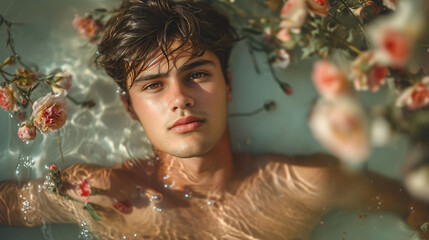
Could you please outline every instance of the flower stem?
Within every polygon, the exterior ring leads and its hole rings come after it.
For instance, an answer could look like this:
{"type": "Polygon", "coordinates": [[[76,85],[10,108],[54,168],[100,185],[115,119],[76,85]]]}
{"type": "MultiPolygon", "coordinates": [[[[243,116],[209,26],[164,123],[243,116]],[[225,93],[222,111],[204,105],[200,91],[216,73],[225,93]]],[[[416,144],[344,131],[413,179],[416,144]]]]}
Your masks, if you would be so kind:
{"type": "Polygon", "coordinates": [[[318,29],[326,34],[333,39],[337,41],[347,47],[351,50],[358,54],[360,54],[362,51],[352,44],[345,40],[340,38],[328,31],[324,29],[319,28],[314,22],[312,22],[308,21],[308,24],[316,29],[318,29]]]}
{"type": "Polygon", "coordinates": [[[236,117],[240,117],[251,116],[256,114],[264,110],[266,108],[262,107],[260,108],[259,108],[251,112],[247,113],[233,113],[228,115],[229,118],[236,117]]]}
{"type": "Polygon", "coordinates": [[[57,133],[58,139],[58,143],[60,154],[61,159],[63,164],[64,164],[64,160],[62,148],[61,143],[60,130],[58,130],[57,133]]]}

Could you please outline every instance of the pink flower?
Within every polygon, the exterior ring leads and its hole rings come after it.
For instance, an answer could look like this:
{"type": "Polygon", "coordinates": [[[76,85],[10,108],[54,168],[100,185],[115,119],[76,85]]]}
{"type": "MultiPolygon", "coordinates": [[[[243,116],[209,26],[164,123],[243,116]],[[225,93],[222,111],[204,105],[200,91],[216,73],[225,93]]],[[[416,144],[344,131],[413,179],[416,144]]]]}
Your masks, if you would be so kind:
{"type": "Polygon", "coordinates": [[[51,84],[51,87],[54,93],[57,94],[66,96],[72,85],[72,76],[67,72],[60,72],[56,74],[55,73],[54,80],[55,84],[51,84]]]}
{"type": "Polygon", "coordinates": [[[401,93],[396,102],[396,106],[401,107],[402,107],[406,106],[409,110],[413,110],[418,108],[423,107],[429,104],[429,76],[425,76],[421,81],[406,89],[401,93]]]}
{"type": "Polygon", "coordinates": [[[63,126],[68,116],[67,111],[67,107],[66,102],[64,97],[60,95],[53,95],[49,92],[47,95],[37,100],[33,105],[33,111],[32,115],[34,118],[34,124],[41,133],[46,133],[52,130],[57,130],[63,126]]]}
{"type": "Polygon", "coordinates": [[[78,194],[82,197],[85,197],[85,203],[87,203],[89,202],[89,198],[91,193],[91,188],[90,186],[87,178],[85,178],[81,184],[79,186],[80,193],[78,194]]]}
{"type": "Polygon", "coordinates": [[[319,15],[324,17],[327,16],[329,9],[330,8],[328,4],[327,0],[307,0],[309,12],[313,14],[319,15]]]}
{"type": "Polygon", "coordinates": [[[294,32],[295,32],[299,33],[301,28],[304,23],[308,13],[307,9],[307,5],[305,1],[306,0],[288,0],[283,6],[281,10],[281,19],[280,28],[289,29],[294,32]]]}
{"type": "Polygon", "coordinates": [[[386,29],[383,34],[379,44],[381,48],[387,55],[392,63],[395,65],[403,66],[407,61],[409,57],[411,49],[411,45],[410,41],[404,33],[393,29],[386,29]]]}
{"type": "Polygon", "coordinates": [[[413,1],[401,1],[400,4],[395,12],[386,16],[380,17],[380,21],[376,21],[372,25],[368,27],[368,33],[377,48],[378,54],[383,64],[387,66],[402,67],[406,64],[411,54],[412,47],[415,42],[421,33],[423,28],[423,18],[421,12],[416,10],[416,3],[413,1]]]}
{"type": "Polygon", "coordinates": [[[72,23],[75,29],[76,28],[77,29],[79,34],[82,38],[90,40],[91,43],[96,42],[99,38],[99,34],[103,28],[103,24],[99,21],[98,20],[94,20],[92,16],[90,15],[84,17],[80,17],[76,15],[72,23]]]}
{"type": "Polygon", "coordinates": [[[4,87],[0,87],[0,105],[5,111],[9,111],[14,109],[15,103],[13,95],[13,92],[8,88],[4,87]]]}
{"type": "Polygon", "coordinates": [[[313,69],[312,78],[317,90],[318,90],[319,94],[328,99],[333,99],[341,95],[347,91],[347,81],[345,76],[341,70],[333,64],[328,61],[324,60],[319,60],[314,64],[313,69]]]}
{"type": "Polygon", "coordinates": [[[56,164],[52,164],[49,168],[48,171],[57,170],[59,169],[57,165],[56,164]]]}
{"type": "Polygon", "coordinates": [[[313,108],[309,118],[309,126],[316,140],[335,155],[341,159],[348,162],[360,162],[366,159],[370,150],[365,116],[361,107],[355,100],[346,97],[342,97],[334,101],[320,99],[313,108]]]}
{"type": "Polygon", "coordinates": [[[387,67],[377,64],[377,51],[369,51],[363,53],[358,56],[352,64],[351,76],[353,80],[354,84],[356,90],[371,90],[373,93],[379,90],[380,85],[384,84],[389,71],[387,67]]]}
{"type": "Polygon", "coordinates": [[[27,142],[30,141],[34,140],[36,137],[36,129],[34,125],[29,125],[26,123],[22,123],[18,131],[18,135],[20,139],[27,142]]]}
{"type": "Polygon", "coordinates": [[[291,55],[284,49],[278,49],[276,52],[277,56],[273,63],[273,66],[278,68],[285,69],[288,67],[291,61],[291,55]]]}

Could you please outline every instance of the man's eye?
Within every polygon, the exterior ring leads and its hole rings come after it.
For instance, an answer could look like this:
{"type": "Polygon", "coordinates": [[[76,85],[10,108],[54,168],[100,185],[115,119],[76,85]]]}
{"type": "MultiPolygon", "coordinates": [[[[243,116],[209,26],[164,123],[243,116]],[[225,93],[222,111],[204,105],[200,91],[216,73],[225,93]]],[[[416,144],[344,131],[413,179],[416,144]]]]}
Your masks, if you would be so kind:
{"type": "Polygon", "coordinates": [[[207,74],[203,72],[198,72],[194,73],[189,76],[189,80],[194,80],[202,78],[206,76],[207,76],[207,74]]]}
{"type": "Polygon", "coordinates": [[[162,86],[162,84],[157,82],[153,83],[150,83],[152,84],[147,85],[142,89],[144,90],[153,90],[158,88],[162,86]]]}

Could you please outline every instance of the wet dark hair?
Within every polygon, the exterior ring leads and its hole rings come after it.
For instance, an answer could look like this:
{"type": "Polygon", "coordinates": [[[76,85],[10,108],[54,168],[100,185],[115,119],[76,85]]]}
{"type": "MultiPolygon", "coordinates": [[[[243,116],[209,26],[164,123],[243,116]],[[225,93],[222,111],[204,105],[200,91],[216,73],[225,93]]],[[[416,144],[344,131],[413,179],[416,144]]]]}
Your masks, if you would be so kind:
{"type": "Polygon", "coordinates": [[[229,56],[233,45],[238,39],[236,32],[229,24],[229,20],[206,3],[189,0],[176,1],[170,0],[126,0],[107,23],[95,60],[96,65],[104,68],[108,74],[115,80],[121,89],[127,92],[127,77],[132,76],[131,86],[137,76],[149,66],[151,61],[161,53],[169,63],[168,55],[179,49],[189,52],[192,57],[202,56],[206,50],[213,52],[219,60],[226,81],[228,81],[226,77],[229,56]],[[175,49],[170,49],[173,43],[178,40],[182,42],[181,46],[175,49]]]}

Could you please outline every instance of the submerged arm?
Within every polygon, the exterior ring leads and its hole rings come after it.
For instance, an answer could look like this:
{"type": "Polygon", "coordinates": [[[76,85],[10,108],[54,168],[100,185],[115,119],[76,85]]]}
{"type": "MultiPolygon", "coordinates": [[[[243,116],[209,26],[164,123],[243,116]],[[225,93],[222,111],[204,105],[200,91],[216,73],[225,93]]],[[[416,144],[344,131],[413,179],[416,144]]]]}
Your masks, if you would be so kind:
{"type": "MultiPolygon", "coordinates": [[[[423,202],[412,198],[407,192],[401,183],[393,179],[388,178],[371,171],[364,172],[360,171],[350,171],[339,165],[329,169],[329,176],[332,196],[334,206],[345,209],[361,211],[390,211],[396,213],[410,225],[414,229],[420,231],[422,237],[429,232],[425,231],[421,231],[420,227],[425,223],[429,221],[429,204],[423,202]]],[[[427,237],[422,239],[428,239],[427,237]]]]}
{"type": "Polygon", "coordinates": [[[12,226],[26,226],[28,227],[40,225],[45,222],[54,223],[76,223],[86,215],[87,217],[87,213],[83,208],[85,199],[75,193],[83,179],[90,175],[96,170],[101,169],[101,167],[96,167],[88,165],[74,165],[64,170],[61,174],[62,188],[57,192],[48,191],[47,177],[26,182],[8,181],[0,182],[0,224],[12,226]],[[72,194],[72,197],[68,196],[72,194]]]}

